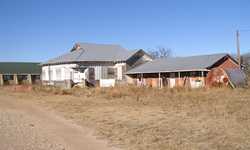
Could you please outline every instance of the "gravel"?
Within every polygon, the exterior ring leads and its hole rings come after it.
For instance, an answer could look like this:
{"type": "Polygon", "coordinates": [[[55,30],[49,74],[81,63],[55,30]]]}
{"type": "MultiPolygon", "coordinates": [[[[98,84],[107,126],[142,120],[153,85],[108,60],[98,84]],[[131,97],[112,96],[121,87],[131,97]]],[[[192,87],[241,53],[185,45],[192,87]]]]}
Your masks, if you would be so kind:
{"type": "Polygon", "coordinates": [[[40,128],[39,128],[35,125],[38,123],[36,119],[29,115],[12,110],[0,110],[0,150],[66,150],[65,146],[61,144],[53,137],[40,128]]]}

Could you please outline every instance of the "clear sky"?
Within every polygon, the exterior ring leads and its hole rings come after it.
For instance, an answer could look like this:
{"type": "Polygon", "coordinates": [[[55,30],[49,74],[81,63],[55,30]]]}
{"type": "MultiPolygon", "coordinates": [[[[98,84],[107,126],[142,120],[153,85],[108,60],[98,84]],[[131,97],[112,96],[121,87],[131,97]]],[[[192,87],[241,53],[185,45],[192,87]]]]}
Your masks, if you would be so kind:
{"type": "MultiPolygon", "coordinates": [[[[250,29],[250,0],[81,0],[77,1],[73,0],[0,0],[0,61],[43,61],[67,52],[72,47],[75,42],[108,43],[115,44],[119,44],[128,49],[152,49],[158,46],[163,46],[172,49],[174,56],[184,56],[200,54],[217,53],[223,52],[236,53],[235,38],[235,29],[250,29]]],[[[250,51],[250,31],[241,31],[241,48],[244,53],[250,51]]]]}

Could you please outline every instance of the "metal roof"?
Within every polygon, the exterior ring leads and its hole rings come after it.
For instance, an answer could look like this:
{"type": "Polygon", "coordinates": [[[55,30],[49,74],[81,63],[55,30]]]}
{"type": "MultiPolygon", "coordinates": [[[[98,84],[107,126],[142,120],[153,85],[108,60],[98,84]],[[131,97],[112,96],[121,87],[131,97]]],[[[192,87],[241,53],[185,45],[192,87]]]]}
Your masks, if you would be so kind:
{"type": "Polygon", "coordinates": [[[41,63],[25,62],[0,62],[0,74],[41,74],[41,66],[39,64],[41,63]]]}
{"type": "Polygon", "coordinates": [[[221,59],[226,56],[230,56],[229,55],[224,53],[222,54],[200,55],[198,56],[181,57],[171,58],[162,58],[154,60],[150,62],[146,63],[131,70],[127,72],[127,74],[131,74],[148,73],[170,72],[187,71],[191,71],[206,70],[211,66],[221,59]]]}
{"type": "Polygon", "coordinates": [[[108,61],[114,62],[121,61],[125,61],[135,53],[135,51],[129,51],[118,45],[102,44],[81,43],[78,43],[79,46],[80,44],[80,49],[72,52],[67,53],[56,58],[50,60],[42,64],[45,65],[51,64],[68,63],[76,62],[91,61],[101,61],[99,62],[108,61]]]}
{"type": "Polygon", "coordinates": [[[227,74],[229,78],[230,84],[233,88],[238,87],[243,87],[247,85],[247,78],[246,74],[240,69],[238,68],[236,69],[225,69],[225,71],[227,74]]]}

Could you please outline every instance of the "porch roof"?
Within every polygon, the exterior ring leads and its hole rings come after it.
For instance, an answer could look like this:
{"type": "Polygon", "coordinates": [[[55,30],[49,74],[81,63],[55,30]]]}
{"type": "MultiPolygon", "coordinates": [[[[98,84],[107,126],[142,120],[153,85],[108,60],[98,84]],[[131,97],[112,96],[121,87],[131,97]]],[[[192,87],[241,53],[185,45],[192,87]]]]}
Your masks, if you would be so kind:
{"type": "Polygon", "coordinates": [[[162,58],[154,60],[150,62],[146,63],[131,70],[127,72],[127,74],[131,74],[150,73],[171,72],[175,72],[194,71],[208,71],[209,67],[213,66],[214,64],[223,58],[230,55],[223,53],[219,54],[204,55],[194,56],[185,57],[167,58],[162,58]]]}
{"type": "Polygon", "coordinates": [[[41,72],[41,66],[39,64],[41,63],[27,62],[0,62],[0,74],[39,74],[40,76],[41,72]]]}

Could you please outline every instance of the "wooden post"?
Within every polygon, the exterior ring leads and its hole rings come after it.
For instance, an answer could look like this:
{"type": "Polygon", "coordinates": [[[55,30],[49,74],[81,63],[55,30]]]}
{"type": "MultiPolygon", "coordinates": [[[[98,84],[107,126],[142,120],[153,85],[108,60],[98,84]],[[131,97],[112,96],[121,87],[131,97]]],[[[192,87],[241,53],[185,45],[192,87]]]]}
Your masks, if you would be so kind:
{"type": "Polygon", "coordinates": [[[205,85],[204,72],[205,71],[201,71],[202,81],[202,85],[204,88],[205,85]]]}
{"type": "Polygon", "coordinates": [[[159,72],[158,77],[158,87],[161,88],[162,87],[161,84],[161,74],[159,72]]]}
{"type": "Polygon", "coordinates": [[[178,74],[178,86],[181,87],[181,83],[180,85],[181,81],[180,80],[181,76],[179,71],[178,74]]]}
{"type": "Polygon", "coordinates": [[[14,84],[17,85],[18,85],[18,79],[17,74],[14,74],[13,76],[14,84]]]}
{"type": "Polygon", "coordinates": [[[241,68],[241,59],[240,46],[240,34],[238,29],[236,32],[236,38],[237,50],[237,54],[238,60],[237,58],[239,66],[240,70],[241,68]]]}
{"type": "Polygon", "coordinates": [[[143,76],[143,72],[141,75],[141,86],[144,86],[143,76]]]}
{"type": "Polygon", "coordinates": [[[27,77],[28,84],[32,84],[32,78],[31,74],[28,74],[27,77]]]}
{"type": "Polygon", "coordinates": [[[4,85],[3,76],[4,75],[0,74],[0,86],[3,86],[4,85]]]}

